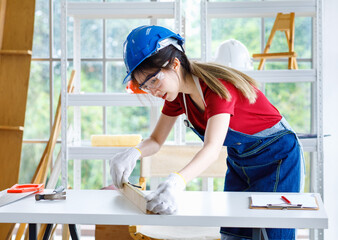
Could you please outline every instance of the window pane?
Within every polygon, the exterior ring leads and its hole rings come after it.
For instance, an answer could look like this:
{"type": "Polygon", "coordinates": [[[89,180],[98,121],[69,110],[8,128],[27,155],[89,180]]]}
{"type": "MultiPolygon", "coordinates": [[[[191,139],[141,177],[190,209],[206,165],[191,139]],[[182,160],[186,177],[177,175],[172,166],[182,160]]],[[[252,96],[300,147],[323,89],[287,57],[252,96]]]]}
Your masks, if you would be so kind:
{"type": "Polygon", "coordinates": [[[194,1],[190,0],[185,2],[187,3],[183,3],[183,7],[185,14],[185,39],[185,49],[186,53],[189,58],[201,58],[201,37],[200,8],[200,4],[196,4],[194,1]]]}
{"type": "Polygon", "coordinates": [[[186,142],[193,143],[200,143],[202,141],[190,128],[186,128],[186,142]]]}
{"type": "Polygon", "coordinates": [[[22,143],[21,162],[20,167],[19,182],[20,184],[29,183],[30,183],[37,167],[40,160],[44,151],[46,144],[35,143],[33,144],[24,143],[23,145],[22,143]]]}
{"type": "Polygon", "coordinates": [[[254,53],[260,52],[260,32],[261,20],[258,18],[231,18],[225,19],[220,18],[211,20],[212,32],[212,57],[214,57],[219,45],[226,40],[235,39],[239,41],[245,45],[249,52],[250,56],[254,53]]]}
{"type": "MultiPolygon", "coordinates": [[[[288,61],[286,58],[284,61],[268,60],[265,62],[264,69],[267,70],[284,70],[288,69],[288,61]]],[[[298,69],[311,69],[312,67],[312,63],[309,59],[309,61],[297,61],[298,67],[298,69]]],[[[254,64],[254,68],[257,69],[258,67],[259,62],[255,62],[254,64]]]]}
{"type": "Polygon", "coordinates": [[[120,61],[114,62],[116,61],[112,62],[107,62],[106,66],[107,72],[107,92],[111,92],[118,93],[118,92],[122,93],[126,93],[125,89],[126,85],[122,84],[124,79],[126,75],[126,69],[124,63],[125,62],[120,61]]]}
{"type": "Polygon", "coordinates": [[[107,58],[123,58],[123,44],[126,38],[131,31],[133,29],[139,26],[146,25],[150,24],[148,19],[108,19],[106,22],[106,33],[107,37],[106,44],[106,54],[107,58]]]}
{"type": "Polygon", "coordinates": [[[199,177],[195,178],[187,184],[186,190],[189,191],[201,191],[202,189],[202,178],[197,178],[199,177]]]}
{"type": "Polygon", "coordinates": [[[32,57],[35,58],[48,58],[49,56],[49,4],[44,0],[36,0],[35,15],[34,24],[33,49],[32,57]]]}
{"type": "Polygon", "coordinates": [[[103,69],[102,62],[88,61],[82,61],[81,64],[81,91],[86,92],[102,92],[103,90],[103,83],[102,78],[103,80],[102,72],[103,74],[103,69]]]}
{"type": "Polygon", "coordinates": [[[81,57],[84,58],[102,58],[103,54],[102,52],[103,50],[103,20],[81,20],[81,57]]]}
{"type": "Polygon", "coordinates": [[[310,133],[311,129],[311,83],[267,83],[265,89],[266,95],[271,102],[279,111],[286,119],[290,124],[293,129],[298,133],[310,133]]]}
{"type": "Polygon", "coordinates": [[[52,28],[53,34],[53,40],[52,38],[53,46],[53,56],[54,58],[59,57],[61,57],[61,39],[60,41],[61,35],[61,1],[57,0],[53,0],[52,2],[53,6],[53,20],[52,18],[53,24],[53,30],[52,28]]]}
{"type": "Polygon", "coordinates": [[[44,139],[49,138],[49,128],[50,118],[49,113],[50,109],[49,104],[50,104],[49,95],[49,62],[40,62],[32,61],[31,66],[30,78],[27,103],[25,120],[25,124],[24,139],[44,139]]]}
{"type": "Polygon", "coordinates": [[[103,176],[102,178],[103,172],[103,161],[101,160],[82,160],[81,163],[81,188],[84,189],[99,189],[103,187],[103,176]]]}
{"type": "Polygon", "coordinates": [[[81,107],[81,125],[82,139],[85,140],[90,140],[91,136],[91,135],[102,134],[103,132],[103,108],[99,106],[95,106],[91,107],[81,107]]]}
{"type": "Polygon", "coordinates": [[[144,139],[150,135],[149,129],[150,119],[150,109],[147,107],[133,107],[116,106],[112,107],[107,107],[107,115],[108,123],[107,130],[108,134],[141,134],[144,139]]]}
{"type": "MultiPolygon", "coordinates": [[[[280,61],[276,62],[278,61],[271,61],[267,60],[264,65],[265,68],[263,69],[268,70],[284,70],[288,69],[288,61],[286,60],[282,62],[280,61]]],[[[258,68],[258,64],[257,63],[257,67],[256,69],[258,68]]]]}
{"type": "Polygon", "coordinates": [[[312,62],[302,62],[298,61],[298,68],[301,69],[312,69],[312,62]]]}
{"type": "Polygon", "coordinates": [[[297,58],[312,58],[312,28],[312,18],[308,17],[296,17],[295,20],[295,44],[294,42],[295,51],[297,54],[297,58]]]}
{"type": "Polygon", "coordinates": [[[164,27],[168,28],[174,32],[175,32],[175,20],[173,19],[158,19],[158,23],[157,24],[164,27]]]}

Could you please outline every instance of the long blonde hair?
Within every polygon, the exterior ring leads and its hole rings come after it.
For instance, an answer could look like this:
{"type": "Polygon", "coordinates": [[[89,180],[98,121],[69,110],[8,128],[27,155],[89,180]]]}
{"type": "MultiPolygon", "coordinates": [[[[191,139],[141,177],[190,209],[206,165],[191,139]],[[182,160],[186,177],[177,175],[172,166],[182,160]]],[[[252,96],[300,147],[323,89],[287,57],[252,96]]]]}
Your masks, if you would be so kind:
{"type": "MultiPolygon", "coordinates": [[[[131,75],[134,80],[134,72],[141,72],[146,69],[155,68],[161,68],[167,62],[172,63],[176,57],[180,60],[182,68],[182,72],[184,79],[187,74],[192,74],[203,80],[211,90],[218,94],[220,97],[230,101],[231,100],[231,96],[229,92],[219,79],[222,79],[232,84],[248,99],[250,103],[255,103],[257,96],[256,91],[257,83],[255,80],[243,73],[232,68],[213,63],[204,63],[189,61],[185,53],[179,50],[173,46],[169,45],[146,59],[135,69],[131,75]]],[[[170,63],[165,68],[170,68],[170,63]]]]}
{"type": "Polygon", "coordinates": [[[231,100],[231,96],[229,92],[219,79],[222,79],[232,84],[248,99],[250,103],[255,103],[257,96],[256,91],[257,83],[254,79],[239,71],[232,68],[214,63],[210,63],[190,62],[191,73],[204,81],[210,89],[216,93],[221,97],[227,100],[231,100]]]}

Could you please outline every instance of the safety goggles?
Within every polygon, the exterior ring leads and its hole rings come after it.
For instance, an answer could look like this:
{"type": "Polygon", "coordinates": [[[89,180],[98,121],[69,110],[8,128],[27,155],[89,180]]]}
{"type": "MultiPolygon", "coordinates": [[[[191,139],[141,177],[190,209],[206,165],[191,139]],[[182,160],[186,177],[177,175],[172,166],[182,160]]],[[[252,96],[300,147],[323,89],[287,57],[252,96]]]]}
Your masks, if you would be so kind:
{"type": "Polygon", "coordinates": [[[162,71],[161,70],[163,69],[160,69],[157,71],[152,75],[147,78],[144,82],[139,85],[139,89],[148,93],[153,89],[159,88],[161,86],[162,82],[163,78],[164,80],[164,75],[162,71]]]}

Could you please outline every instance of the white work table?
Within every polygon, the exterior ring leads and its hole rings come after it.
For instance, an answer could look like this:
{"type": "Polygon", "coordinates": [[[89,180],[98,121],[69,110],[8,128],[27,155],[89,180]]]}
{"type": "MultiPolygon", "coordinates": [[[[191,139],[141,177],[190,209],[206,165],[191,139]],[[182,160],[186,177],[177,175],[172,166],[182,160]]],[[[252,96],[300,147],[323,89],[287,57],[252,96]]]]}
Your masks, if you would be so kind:
{"type": "MultiPolygon", "coordinates": [[[[285,210],[249,209],[249,197],[254,193],[246,192],[184,192],[179,198],[179,211],[174,215],[148,215],[143,213],[118,191],[110,190],[67,190],[67,200],[47,200],[35,201],[33,195],[0,208],[0,222],[13,223],[45,223],[78,224],[133,225],[160,225],[183,226],[215,226],[238,227],[247,227],[260,229],[269,228],[314,228],[323,229],[328,228],[328,218],[322,201],[319,194],[315,194],[318,200],[319,210],[285,210]]],[[[270,193],[281,195],[281,193],[270,193]]]]}

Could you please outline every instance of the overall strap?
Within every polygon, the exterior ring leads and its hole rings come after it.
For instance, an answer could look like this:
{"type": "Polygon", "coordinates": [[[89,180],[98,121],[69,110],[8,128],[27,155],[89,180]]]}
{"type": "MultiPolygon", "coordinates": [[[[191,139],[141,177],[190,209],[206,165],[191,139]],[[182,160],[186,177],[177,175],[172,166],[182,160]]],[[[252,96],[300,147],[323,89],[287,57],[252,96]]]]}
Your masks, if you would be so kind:
{"type": "Polygon", "coordinates": [[[186,119],[188,119],[188,112],[187,108],[186,101],[185,93],[181,93],[183,94],[183,100],[185,109],[186,119]]]}
{"type": "Polygon", "coordinates": [[[192,76],[196,86],[199,92],[202,99],[203,103],[205,107],[207,106],[205,102],[203,94],[199,80],[197,76],[194,75],[192,76]]]}
{"type": "MultiPolygon", "coordinates": [[[[199,93],[202,99],[203,103],[205,107],[207,106],[205,102],[203,94],[199,80],[197,76],[194,75],[192,76],[199,93]]],[[[181,93],[183,94],[183,99],[185,110],[186,118],[185,122],[186,122],[190,121],[188,119],[188,111],[186,102],[186,98],[185,93],[181,93]]],[[[189,125],[188,122],[187,124],[189,125]]]]}

